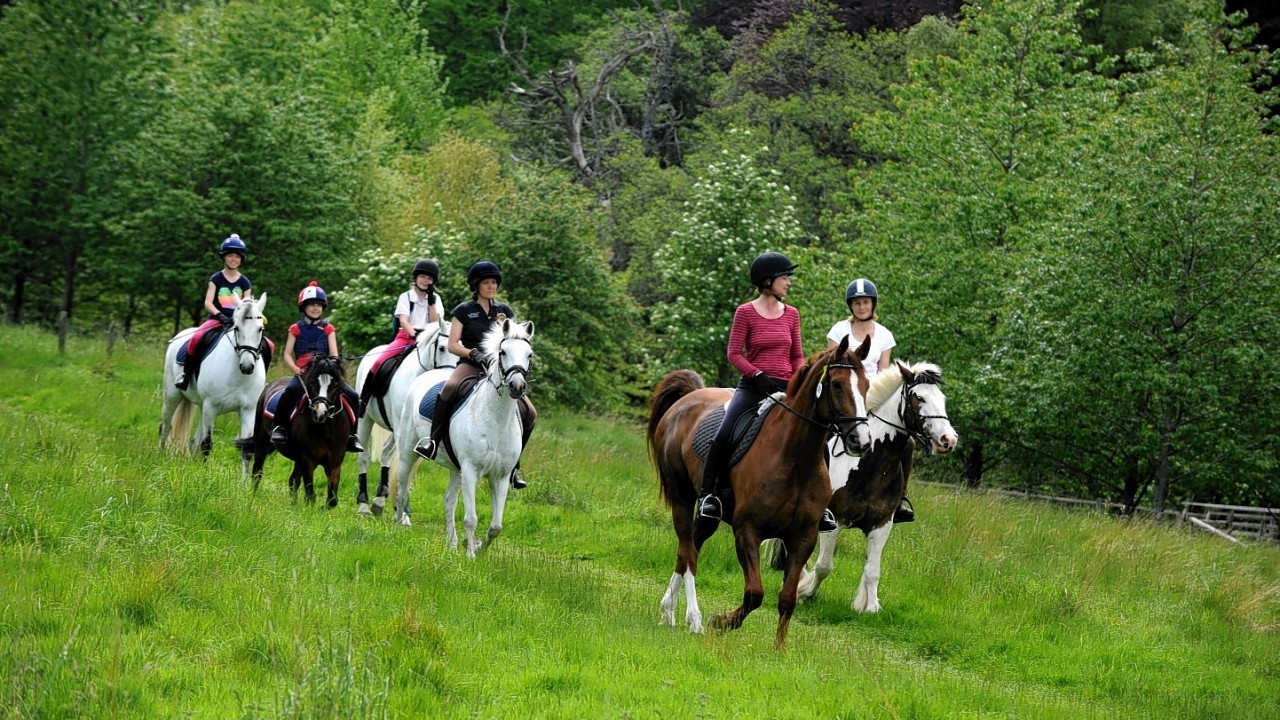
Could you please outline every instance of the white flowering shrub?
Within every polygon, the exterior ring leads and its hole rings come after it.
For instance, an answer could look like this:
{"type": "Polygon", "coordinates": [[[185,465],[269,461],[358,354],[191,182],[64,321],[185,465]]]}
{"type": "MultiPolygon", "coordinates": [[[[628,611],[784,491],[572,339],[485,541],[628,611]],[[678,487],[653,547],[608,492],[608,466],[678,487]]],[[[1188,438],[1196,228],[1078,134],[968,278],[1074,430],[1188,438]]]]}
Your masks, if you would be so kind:
{"type": "Polygon", "coordinates": [[[717,161],[711,162],[696,183],[668,244],[656,251],[655,264],[660,280],[661,299],[652,307],[651,324],[659,336],[660,359],[653,370],[658,377],[676,368],[692,368],[712,382],[724,385],[737,380],[726,358],[727,339],[736,306],[756,297],[748,275],[751,262],[760,252],[775,251],[792,254],[805,238],[796,209],[796,200],[789,188],[778,181],[778,171],[761,169],[752,155],[725,150],[717,161]]]}

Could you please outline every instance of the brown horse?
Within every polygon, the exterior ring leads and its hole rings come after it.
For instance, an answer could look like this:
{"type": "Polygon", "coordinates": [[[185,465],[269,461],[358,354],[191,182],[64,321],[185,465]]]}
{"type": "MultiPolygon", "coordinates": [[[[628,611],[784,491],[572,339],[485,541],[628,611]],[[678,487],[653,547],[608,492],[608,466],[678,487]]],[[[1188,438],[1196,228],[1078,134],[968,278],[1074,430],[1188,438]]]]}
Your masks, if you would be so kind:
{"type": "MultiPolygon", "coordinates": [[[[301,377],[308,406],[299,412],[290,425],[288,442],[277,450],[295,463],[289,481],[290,491],[295,500],[300,485],[305,485],[306,499],[310,504],[315,502],[313,475],[317,466],[324,467],[328,481],[327,506],[336,507],[341,470],[349,438],[355,426],[354,412],[343,401],[342,379],[345,375],[345,365],[340,358],[317,355],[312,358],[301,377]]],[[[264,417],[264,409],[270,398],[284,389],[291,379],[285,376],[266,385],[257,404],[254,436],[244,449],[253,451],[252,488],[255,492],[259,487],[266,458],[277,449],[270,440],[271,422],[264,417]]],[[[288,413],[291,409],[278,407],[276,413],[288,413]]]]}
{"type": "MultiPolygon", "coordinates": [[[[854,352],[846,339],[838,347],[817,353],[793,376],[781,404],[767,415],[753,445],[728,474],[730,487],[721,495],[725,517],[733,525],[737,553],[745,578],[743,602],[736,610],[715,616],[710,623],[713,629],[736,629],[762,601],[764,593],[759,566],[759,545],[766,538],[780,538],[792,552],[778,600],[779,620],[775,643],[782,650],[796,601],[799,577],[816,544],[818,523],[832,493],[823,455],[823,443],[830,433],[839,436],[850,453],[866,447],[870,442],[865,409],[866,378],[862,363],[869,351],[869,338],[854,352]]],[[[672,510],[673,525],[679,544],[675,569],[661,603],[661,623],[673,626],[679,589],[686,585],[686,618],[691,632],[702,633],[702,616],[697,602],[695,580],[700,548],[719,526],[718,520],[694,517],[704,463],[694,451],[694,437],[704,420],[731,398],[732,389],[706,388],[698,373],[681,369],[666,376],[651,393],[647,436],[650,453],[659,475],[661,495],[672,510]]]]}

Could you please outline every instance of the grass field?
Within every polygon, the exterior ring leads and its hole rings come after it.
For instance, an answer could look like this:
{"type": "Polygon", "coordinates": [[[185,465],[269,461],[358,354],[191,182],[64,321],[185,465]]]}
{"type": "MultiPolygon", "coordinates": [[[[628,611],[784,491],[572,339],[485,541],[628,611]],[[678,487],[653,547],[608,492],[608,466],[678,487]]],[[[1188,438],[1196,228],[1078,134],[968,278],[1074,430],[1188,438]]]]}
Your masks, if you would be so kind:
{"type": "MultiPolygon", "coordinates": [[[[443,471],[419,469],[411,531],[354,516],[355,461],[350,459],[336,511],[289,502],[286,462],[272,458],[261,491],[251,495],[230,442],[235,422],[222,419],[210,461],[158,454],[160,343],[119,346],[109,358],[101,341],[73,340],[61,357],[52,336],[25,328],[0,330],[0,714],[9,718],[403,718],[1280,718],[1280,552],[1274,547],[1230,545],[1211,536],[920,483],[912,493],[921,521],[896,528],[886,550],[879,615],[857,615],[849,610],[861,565],[862,538],[845,532],[836,568],[818,599],[797,609],[785,654],[773,650],[778,574],[766,572],[767,603],[738,632],[700,636],[658,625],[658,604],[672,569],[675,543],[636,421],[600,418],[544,408],[526,462],[532,487],[510,498],[505,531],[493,548],[472,561],[443,547],[443,471]]],[[[742,582],[729,534],[722,530],[705,547],[699,580],[701,607],[708,616],[739,604],[742,582]]]]}

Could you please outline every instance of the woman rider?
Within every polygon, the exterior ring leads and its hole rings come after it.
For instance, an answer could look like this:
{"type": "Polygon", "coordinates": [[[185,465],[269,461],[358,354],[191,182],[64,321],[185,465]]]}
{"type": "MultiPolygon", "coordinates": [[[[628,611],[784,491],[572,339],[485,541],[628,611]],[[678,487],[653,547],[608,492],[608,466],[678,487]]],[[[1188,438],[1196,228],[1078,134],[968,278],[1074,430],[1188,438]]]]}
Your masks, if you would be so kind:
{"type": "MultiPolygon", "coordinates": [[[[472,265],[467,274],[468,284],[473,294],[472,299],[455,307],[449,315],[452,320],[449,341],[449,351],[461,359],[444,386],[437,400],[430,438],[414,448],[421,457],[434,460],[446,435],[449,420],[454,411],[459,389],[465,379],[481,375],[488,360],[480,349],[484,336],[496,322],[515,319],[515,311],[508,305],[495,299],[502,280],[502,273],[496,264],[485,259],[472,265]]],[[[536,411],[528,397],[523,396],[517,406],[521,415],[522,429],[521,449],[525,447],[534,427],[536,411]]],[[[527,487],[518,461],[509,479],[513,488],[520,489],[527,487]]]]}
{"type": "MultiPolygon", "coordinates": [[[[750,279],[759,294],[755,299],[737,307],[730,331],[727,353],[728,360],[742,375],[709,450],[704,468],[698,517],[722,520],[722,505],[715,493],[727,478],[726,457],[731,449],[729,438],[736,421],[742,414],[754,408],[768,395],[785,389],[794,372],[804,364],[799,313],[795,308],[784,303],[796,267],[783,253],[767,252],[755,257],[750,269],[750,279]]],[[[819,532],[826,532],[837,529],[834,517],[828,509],[819,524],[819,532]]]]}

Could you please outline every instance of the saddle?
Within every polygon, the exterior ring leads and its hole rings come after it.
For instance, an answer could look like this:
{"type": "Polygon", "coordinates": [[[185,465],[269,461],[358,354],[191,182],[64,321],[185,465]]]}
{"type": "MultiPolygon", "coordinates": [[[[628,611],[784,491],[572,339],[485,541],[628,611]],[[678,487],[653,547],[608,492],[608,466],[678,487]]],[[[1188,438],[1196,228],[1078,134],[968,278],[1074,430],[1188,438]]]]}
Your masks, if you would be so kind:
{"type": "MultiPolygon", "coordinates": [[[[202,362],[212,351],[215,346],[229,331],[224,328],[212,328],[198,339],[194,353],[188,353],[188,343],[182,343],[179,347],[176,358],[176,363],[186,365],[188,374],[192,383],[196,382],[202,362]],[[195,362],[189,362],[193,358],[195,362]]],[[[260,342],[259,351],[264,364],[264,369],[269,369],[273,358],[274,344],[269,338],[263,335],[260,342]]]]}
{"type": "MultiPolygon", "coordinates": [[[[277,406],[286,388],[282,387],[269,396],[263,407],[263,415],[265,420],[274,422],[275,416],[282,410],[277,406]]],[[[310,404],[305,394],[292,408],[287,408],[290,423],[297,417],[298,413],[304,411],[310,404]]],[[[353,427],[357,422],[356,413],[345,394],[340,396],[340,400],[352,423],[353,427]]]]}
{"type": "MultiPolygon", "coordinates": [[[[765,419],[774,410],[778,403],[771,398],[766,398],[757,408],[755,412],[744,412],[736,421],[730,433],[729,441],[732,449],[725,466],[725,470],[732,467],[744,457],[757,437],[765,419]]],[[[697,428],[693,442],[693,449],[698,458],[705,461],[712,441],[724,418],[726,410],[723,406],[711,412],[697,428]]]]}
{"type": "Polygon", "coordinates": [[[361,394],[361,408],[367,407],[370,401],[374,399],[378,400],[380,412],[390,428],[390,421],[384,402],[385,395],[396,372],[406,358],[415,348],[414,343],[404,346],[382,362],[375,372],[366,377],[361,394]]]}

